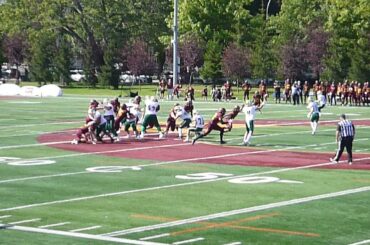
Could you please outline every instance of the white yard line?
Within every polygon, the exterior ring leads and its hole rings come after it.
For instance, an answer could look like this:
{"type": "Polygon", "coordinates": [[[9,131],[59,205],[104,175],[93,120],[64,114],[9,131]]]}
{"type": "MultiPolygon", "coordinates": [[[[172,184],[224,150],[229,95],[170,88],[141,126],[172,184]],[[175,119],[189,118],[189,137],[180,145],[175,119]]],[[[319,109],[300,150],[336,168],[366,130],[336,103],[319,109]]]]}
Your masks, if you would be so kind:
{"type": "Polygon", "coordinates": [[[55,235],[59,235],[68,237],[85,238],[83,239],[97,240],[111,242],[127,244],[146,245],[165,245],[167,244],[161,243],[149,242],[134,240],[129,239],[119,238],[106,237],[98,235],[93,235],[75,232],[71,232],[54,230],[45,229],[29,227],[19,226],[8,226],[10,227],[6,227],[6,229],[19,231],[30,232],[38,233],[55,235]]]}
{"type": "MultiPolygon", "coordinates": [[[[47,202],[37,203],[26,205],[19,206],[8,208],[0,209],[0,212],[4,212],[9,211],[18,210],[36,207],[44,206],[81,201],[89,200],[99,198],[103,198],[130,194],[151,191],[187,186],[212,182],[226,180],[241,177],[257,176],[260,175],[277,173],[310,168],[332,165],[333,163],[329,162],[325,162],[325,163],[303,166],[291,168],[284,168],[268,171],[262,172],[243,175],[237,175],[229,177],[225,177],[216,179],[188,182],[178,184],[159,186],[152,187],[118,192],[100,194],[98,195],[86,196],[68,199],[47,202]]],[[[369,158],[356,159],[353,161],[357,161],[370,159],[370,156],[369,158]]]]}
{"type": "Polygon", "coordinates": [[[320,200],[348,195],[358,193],[370,191],[370,186],[366,186],[360,188],[350,189],[342,191],[329,193],[301,198],[278,202],[251,207],[239,209],[218,213],[186,219],[153,225],[134,228],[105,234],[101,235],[110,236],[118,236],[147,231],[189,224],[192,223],[207,221],[219,218],[223,218],[235,215],[250,213],[272,209],[277,208],[305,203],[320,200]]]}
{"type": "Polygon", "coordinates": [[[174,245],[179,245],[183,244],[192,243],[199,241],[205,240],[204,238],[200,237],[198,238],[192,239],[180,241],[172,243],[174,245]]]}
{"type": "Polygon", "coordinates": [[[0,150],[9,149],[13,149],[29,147],[35,147],[44,146],[60,144],[70,143],[72,141],[58,141],[56,142],[39,143],[31,144],[20,145],[4,146],[0,147],[0,150]]]}
{"type": "Polygon", "coordinates": [[[1,129],[18,128],[27,127],[38,126],[55,125],[73,124],[81,123],[82,122],[80,119],[79,121],[75,121],[57,122],[49,123],[31,124],[20,124],[14,125],[0,126],[0,131],[1,129]]]}
{"type": "Polygon", "coordinates": [[[13,215],[2,215],[4,216],[0,216],[0,219],[3,219],[11,217],[13,215]]]}
{"type": "Polygon", "coordinates": [[[48,225],[40,226],[37,228],[47,228],[61,226],[72,223],[70,222],[63,222],[61,223],[50,224],[48,225]]]}
{"type": "Polygon", "coordinates": [[[26,223],[34,222],[42,220],[39,218],[34,219],[24,220],[20,221],[8,223],[11,225],[21,224],[26,223]]]}
{"type": "Polygon", "coordinates": [[[366,244],[370,244],[370,239],[368,240],[366,240],[354,243],[348,245],[359,245],[366,244]]]}
{"type": "Polygon", "coordinates": [[[226,245],[240,245],[243,243],[239,242],[232,242],[234,243],[223,244],[226,245]]]}
{"type": "Polygon", "coordinates": [[[81,172],[76,172],[66,173],[58,174],[46,175],[40,176],[28,177],[12,179],[4,180],[0,180],[0,184],[5,183],[15,182],[20,181],[33,180],[38,179],[49,178],[56,177],[69,176],[73,175],[86,174],[90,172],[84,171],[79,171],[81,172]]]}
{"type": "Polygon", "coordinates": [[[39,132],[32,131],[32,133],[29,132],[31,131],[27,131],[30,133],[19,134],[9,135],[0,135],[0,138],[12,138],[17,137],[30,136],[35,135],[52,134],[63,134],[67,132],[76,132],[76,129],[71,129],[73,130],[54,131],[37,131],[39,132]]]}
{"type": "Polygon", "coordinates": [[[155,235],[147,237],[140,238],[141,241],[151,240],[164,237],[170,236],[170,234],[168,233],[162,233],[164,234],[155,235]]]}
{"type": "MultiPolygon", "coordinates": [[[[293,147],[289,147],[276,149],[256,151],[250,152],[244,152],[229,154],[218,155],[206,157],[192,158],[170,161],[163,161],[155,163],[138,165],[134,167],[146,167],[163,165],[175,163],[188,162],[202,160],[215,159],[225,157],[245,155],[258,154],[288,150],[300,148],[304,148],[312,146],[317,146],[317,144],[312,145],[293,147]]],[[[145,147],[125,149],[121,150],[107,151],[98,152],[82,153],[73,154],[57,156],[53,157],[48,157],[28,159],[29,160],[34,160],[51,159],[71,157],[79,156],[83,155],[111,153],[116,152],[121,152],[137,150],[144,150],[158,148],[170,147],[188,145],[188,142],[183,144],[175,145],[166,145],[154,147],[145,147]]],[[[5,183],[21,181],[48,178],[55,177],[59,177],[82,174],[91,173],[87,171],[79,171],[81,172],[76,172],[57,174],[38,176],[20,178],[4,180],[0,180],[0,184],[5,183]]],[[[325,143],[326,144],[336,144],[335,142],[325,143]]],[[[127,168],[131,168],[128,165],[127,168]]]]}
{"type": "Polygon", "coordinates": [[[90,227],[86,227],[72,230],[68,231],[70,232],[77,232],[91,230],[101,228],[101,226],[92,226],[90,227]]]}
{"type": "MultiPolygon", "coordinates": [[[[163,165],[176,163],[196,161],[202,160],[215,159],[225,157],[246,155],[267,153],[270,152],[275,152],[296,149],[300,149],[308,147],[314,147],[319,145],[317,144],[310,145],[293,147],[289,147],[283,148],[283,146],[280,146],[279,149],[264,150],[260,151],[248,152],[235,153],[231,154],[218,155],[207,157],[191,158],[179,160],[160,162],[149,164],[135,165],[135,167],[146,167],[163,165]]],[[[66,173],[47,175],[28,177],[12,179],[4,180],[0,180],[0,184],[20,181],[33,180],[47,178],[68,176],[75,175],[93,173],[86,171],[76,172],[66,173]]],[[[107,153],[128,151],[137,150],[142,150],[151,149],[157,147],[145,147],[141,148],[135,148],[120,150],[99,152],[87,153],[83,153],[64,155],[60,156],[29,159],[29,160],[52,159],[79,156],[89,154],[102,154],[107,153]]],[[[177,146],[188,145],[187,144],[171,145],[167,145],[159,146],[158,148],[173,146],[177,146]]],[[[336,142],[331,142],[327,143],[319,144],[320,145],[325,145],[336,144],[336,142]]],[[[363,139],[358,139],[354,141],[365,141],[369,139],[365,138],[363,139]]],[[[127,166],[127,170],[128,169],[133,166],[127,166]]]]}

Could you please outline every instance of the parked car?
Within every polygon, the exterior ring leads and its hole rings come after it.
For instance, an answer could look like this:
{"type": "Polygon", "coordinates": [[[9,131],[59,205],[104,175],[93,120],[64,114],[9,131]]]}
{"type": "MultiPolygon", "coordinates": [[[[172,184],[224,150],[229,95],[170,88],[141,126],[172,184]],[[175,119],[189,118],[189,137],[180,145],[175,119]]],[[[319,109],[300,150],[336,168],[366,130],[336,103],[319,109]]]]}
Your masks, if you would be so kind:
{"type": "Polygon", "coordinates": [[[83,74],[83,70],[70,70],[70,76],[73,81],[80,82],[85,79],[85,75],[83,74]]]}

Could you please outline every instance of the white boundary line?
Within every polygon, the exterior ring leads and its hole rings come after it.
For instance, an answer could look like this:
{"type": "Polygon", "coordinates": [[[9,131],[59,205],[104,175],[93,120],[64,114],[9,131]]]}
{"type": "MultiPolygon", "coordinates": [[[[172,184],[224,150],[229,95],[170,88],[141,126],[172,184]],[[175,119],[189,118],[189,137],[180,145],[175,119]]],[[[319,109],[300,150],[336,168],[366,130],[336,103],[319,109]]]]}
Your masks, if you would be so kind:
{"type": "Polygon", "coordinates": [[[366,244],[370,244],[370,239],[368,240],[366,240],[354,243],[348,245],[359,245],[366,244]]]}
{"type": "Polygon", "coordinates": [[[250,213],[276,208],[305,203],[313,201],[331,198],[353,194],[358,193],[370,191],[370,186],[364,186],[364,187],[329,193],[301,198],[278,202],[251,207],[239,209],[218,213],[186,219],[153,225],[134,228],[105,234],[100,234],[106,236],[118,236],[147,231],[189,224],[191,223],[200,222],[211,220],[219,218],[223,218],[235,215],[250,213]]]}
{"type": "MultiPolygon", "coordinates": [[[[177,184],[158,186],[146,188],[138,189],[123,191],[119,192],[107,193],[96,195],[86,196],[68,199],[38,203],[13,207],[9,208],[0,209],[0,212],[18,210],[36,207],[52,205],[56,204],[69,203],[79,201],[83,201],[88,200],[105,197],[109,197],[129,194],[136,193],[159,190],[192,185],[207,183],[211,182],[227,180],[235,178],[247,177],[268,174],[278,173],[296,170],[302,169],[306,169],[330,165],[334,163],[328,162],[323,163],[296,167],[292,168],[284,168],[256,173],[254,173],[243,175],[237,175],[233,176],[207,180],[188,182],[177,184]]],[[[356,159],[353,161],[357,161],[370,159],[370,157],[366,158],[356,159]]]]}
{"type": "Polygon", "coordinates": [[[24,220],[20,221],[8,223],[11,225],[21,224],[26,223],[39,221],[42,219],[39,218],[34,219],[24,220]]]}
{"type": "MultiPolygon", "coordinates": [[[[103,241],[121,243],[126,244],[147,245],[167,245],[162,243],[149,242],[133,240],[129,239],[119,238],[106,237],[98,235],[93,235],[75,232],[71,232],[54,230],[45,229],[29,227],[19,226],[9,226],[5,229],[12,230],[30,232],[46,234],[57,235],[65,236],[70,237],[84,238],[86,239],[99,240],[103,241]]],[[[1,228],[2,224],[0,224],[1,228]]]]}
{"type": "Polygon", "coordinates": [[[98,226],[94,226],[81,228],[72,230],[68,231],[70,232],[77,232],[91,230],[101,228],[101,227],[99,224],[98,226]]]}
{"type": "Polygon", "coordinates": [[[171,244],[175,245],[179,245],[183,244],[192,243],[199,241],[205,240],[204,238],[200,237],[198,238],[197,238],[186,240],[175,242],[171,244]]]}
{"type": "Polygon", "coordinates": [[[139,240],[143,241],[155,239],[169,236],[171,234],[167,233],[162,233],[164,234],[160,234],[147,237],[140,238],[139,240]]]}
{"type": "Polygon", "coordinates": [[[63,222],[61,223],[50,224],[48,225],[40,226],[37,228],[48,228],[52,227],[61,226],[72,223],[70,222],[63,222]]]}

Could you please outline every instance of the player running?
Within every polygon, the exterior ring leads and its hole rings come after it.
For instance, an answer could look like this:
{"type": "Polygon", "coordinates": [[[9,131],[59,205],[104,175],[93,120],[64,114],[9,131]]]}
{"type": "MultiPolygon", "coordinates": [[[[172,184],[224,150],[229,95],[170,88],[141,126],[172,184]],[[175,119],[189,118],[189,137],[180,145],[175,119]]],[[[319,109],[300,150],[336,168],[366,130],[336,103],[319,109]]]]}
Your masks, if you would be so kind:
{"type": "Polygon", "coordinates": [[[309,112],[307,116],[310,120],[310,123],[312,131],[312,135],[314,135],[316,132],[318,125],[320,115],[319,112],[319,107],[316,101],[315,101],[311,96],[309,106],[308,104],[307,109],[309,109],[309,112]]]}
{"type": "Polygon", "coordinates": [[[227,131],[228,126],[228,122],[224,122],[223,118],[226,112],[226,109],[224,108],[220,108],[215,114],[210,122],[208,123],[208,127],[206,132],[200,134],[193,139],[192,143],[194,146],[194,144],[197,140],[206,136],[213,130],[219,131],[220,133],[220,144],[224,144],[227,143],[223,140],[223,136],[226,129],[227,131]]]}

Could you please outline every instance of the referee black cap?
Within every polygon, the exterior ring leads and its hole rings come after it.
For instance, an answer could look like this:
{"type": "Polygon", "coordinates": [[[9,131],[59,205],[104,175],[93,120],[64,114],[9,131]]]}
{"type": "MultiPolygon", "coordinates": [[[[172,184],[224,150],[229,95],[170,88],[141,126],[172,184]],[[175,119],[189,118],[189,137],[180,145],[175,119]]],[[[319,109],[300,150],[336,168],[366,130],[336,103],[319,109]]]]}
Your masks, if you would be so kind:
{"type": "Polygon", "coordinates": [[[342,119],[346,119],[346,115],[345,114],[341,114],[340,116],[342,119]]]}

